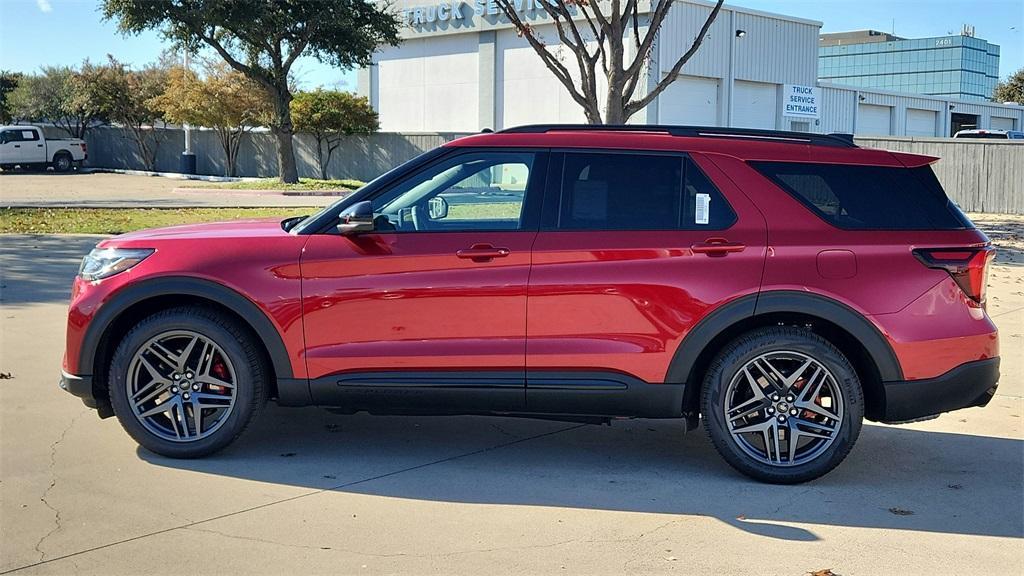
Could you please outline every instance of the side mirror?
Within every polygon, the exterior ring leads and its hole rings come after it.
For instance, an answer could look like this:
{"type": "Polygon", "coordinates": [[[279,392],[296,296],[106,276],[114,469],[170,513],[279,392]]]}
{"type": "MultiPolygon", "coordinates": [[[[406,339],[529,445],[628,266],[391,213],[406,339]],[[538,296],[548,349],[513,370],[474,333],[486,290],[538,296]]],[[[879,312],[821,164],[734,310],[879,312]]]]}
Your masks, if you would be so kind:
{"type": "Polygon", "coordinates": [[[344,210],[339,216],[340,221],[337,227],[338,231],[343,235],[352,235],[365,232],[372,232],[374,229],[373,210],[371,201],[363,201],[355,204],[344,210]]]}
{"type": "Polygon", "coordinates": [[[449,204],[443,197],[439,196],[434,196],[428,200],[428,217],[432,220],[437,220],[446,218],[449,211],[449,204]]]}

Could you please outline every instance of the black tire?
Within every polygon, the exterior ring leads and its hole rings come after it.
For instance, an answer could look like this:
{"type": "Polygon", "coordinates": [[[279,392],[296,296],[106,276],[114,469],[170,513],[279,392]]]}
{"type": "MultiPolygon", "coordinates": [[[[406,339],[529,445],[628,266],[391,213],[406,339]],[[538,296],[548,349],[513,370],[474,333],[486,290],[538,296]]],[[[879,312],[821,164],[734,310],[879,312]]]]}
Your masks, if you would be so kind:
{"type": "Polygon", "coordinates": [[[68,172],[72,170],[74,163],[72,156],[66,152],[59,152],[54,158],[52,164],[55,172],[68,172]]]}
{"type": "MultiPolygon", "coordinates": [[[[864,410],[863,393],[857,373],[846,357],[831,343],[808,329],[791,327],[768,327],[751,331],[731,342],[715,358],[706,374],[702,389],[701,408],[706,430],[716,449],[727,462],[738,471],[760,481],[779,484],[795,484],[818,478],[835,468],[847,455],[857,440],[861,429],[864,410]],[[766,354],[791,352],[801,354],[812,359],[830,371],[841,395],[842,413],[838,419],[839,429],[833,436],[831,444],[805,462],[791,465],[766,463],[752,456],[740,444],[744,441],[735,439],[726,422],[725,408],[728,388],[734,377],[739,378],[742,369],[754,360],[766,354]]],[[[771,414],[766,409],[757,416],[771,420],[777,411],[773,405],[771,414]]],[[[784,459],[776,446],[776,455],[780,461],[784,459]]],[[[766,458],[772,460],[771,447],[766,458]]],[[[801,435],[792,434],[799,441],[801,435]]],[[[771,403],[770,397],[764,400],[771,403]]]]}
{"type": "Polygon", "coordinates": [[[208,308],[196,306],[185,306],[158,312],[139,322],[119,343],[112,359],[108,378],[111,403],[118,420],[131,437],[148,450],[172,458],[198,458],[219,451],[234,441],[255,418],[265,403],[269,387],[267,366],[257,340],[251,331],[234,319],[208,308]],[[131,407],[127,385],[130,365],[137,352],[148,342],[162,334],[176,330],[183,330],[196,333],[219,346],[233,367],[235,376],[234,404],[222,424],[208,436],[190,441],[165,440],[145,427],[131,407]]]}

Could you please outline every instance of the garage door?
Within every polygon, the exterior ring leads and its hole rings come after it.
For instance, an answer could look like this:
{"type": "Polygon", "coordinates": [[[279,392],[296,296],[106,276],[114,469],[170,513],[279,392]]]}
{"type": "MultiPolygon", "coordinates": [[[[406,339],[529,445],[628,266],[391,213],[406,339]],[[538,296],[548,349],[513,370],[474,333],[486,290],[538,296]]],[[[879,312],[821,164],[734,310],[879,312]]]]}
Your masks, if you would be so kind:
{"type": "Polygon", "coordinates": [[[861,135],[890,135],[892,107],[885,106],[866,104],[858,104],[858,112],[856,134],[861,135]]]}
{"type": "Polygon", "coordinates": [[[912,109],[908,108],[906,117],[905,134],[908,136],[915,136],[934,137],[936,134],[936,124],[937,112],[929,110],[912,109]]]}
{"type": "Polygon", "coordinates": [[[777,99],[778,85],[755,82],[743,81],[736,81],[734,87],[733,102],[733,126],[745,128],[770,129],[776,129],[777,99]]]}
{"type": "Polygon", "coordinates": [[[681,76],[658,97],[659,123],[669,124],[719,126],[719,81],[715,79],[681,76]]]}
{"type": "Polygon", "coordinates": [[[1014,130],[1014,119],[1010,118],[996,117],[993,116],[991,119],[991,129],[998,130],[1014,130]]]}

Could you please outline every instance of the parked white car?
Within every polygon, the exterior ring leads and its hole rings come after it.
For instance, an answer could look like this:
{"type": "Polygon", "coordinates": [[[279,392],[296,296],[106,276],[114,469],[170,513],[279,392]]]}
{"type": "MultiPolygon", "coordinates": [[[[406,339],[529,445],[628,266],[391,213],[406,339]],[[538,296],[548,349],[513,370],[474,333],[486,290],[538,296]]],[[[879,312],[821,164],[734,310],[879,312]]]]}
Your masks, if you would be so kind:
{"type": "Polygon", "coordinates": [[[1024,139],[1024,132],[1020,131],[1006,130],[984,130],[973,129],[969,130],[959,130],[952,138],[994,139],[1010,139],[1017,140],[1024,139]]]}
{"type": "Polygon", "coordinates": [[[36,126],[24,125],[0,126],[0,168],[7,170],[20,165],[23,169],[44,168],[51,165],[57,172],[67,172],[87,159],[87,145],[82,139],[46,139],[42,129],[36,126]]]}

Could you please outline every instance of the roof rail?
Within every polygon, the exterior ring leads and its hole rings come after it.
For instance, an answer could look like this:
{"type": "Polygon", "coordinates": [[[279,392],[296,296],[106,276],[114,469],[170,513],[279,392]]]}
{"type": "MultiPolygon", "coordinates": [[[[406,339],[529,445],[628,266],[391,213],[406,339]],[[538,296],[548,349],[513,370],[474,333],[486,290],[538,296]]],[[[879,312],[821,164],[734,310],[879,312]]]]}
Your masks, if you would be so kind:
{"type": "Polygon", "coordinates": [[[683,137],[708,137],[744,139],[841,147],[856,147],[851,134],[819,134],[815,133],[741,128],[696,126],[656,125],[599,125],[577,124],[539,124],[520,126],[501,130],[500,133],[537,133],[577,131],[654,132],[683,137]]]}

